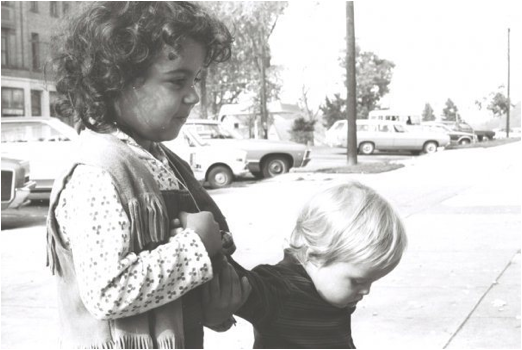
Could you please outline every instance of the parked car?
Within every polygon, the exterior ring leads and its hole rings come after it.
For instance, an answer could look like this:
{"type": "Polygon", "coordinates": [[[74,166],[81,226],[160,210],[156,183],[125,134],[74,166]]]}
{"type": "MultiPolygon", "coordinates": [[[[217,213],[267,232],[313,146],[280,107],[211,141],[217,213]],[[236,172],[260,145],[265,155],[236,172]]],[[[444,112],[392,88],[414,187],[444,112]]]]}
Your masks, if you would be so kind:
{"type": "Polygon", "coordinates": [[[71,141],[79,137],[73,128],[56,118],[40,117],[3,117],[1,120],[1,142],[2,154],[6,153],[20,159],[28,160],[30,164],[32,180],[36,181],[36,185],[30,195],[30,199],[48,199],[54,180],[60,173],[72,154],[73,150],[71,141]]]}
{"type": "Polygon", "coordinates": [[[196,178],[203,183],[207,182],[209,187],[214,189],[224,187],[229,185],[233,182],[235,178],[248,174],[247,161],[247,152],[238,148],[225,145],[211,145],[203,140],[194,132],[187,127],[183,127],[178,137],[173,140],[162,143],[190,164],[196,178]]]}
{"type": "Polygon", "coordinates": [[[436,130],[441,131],[447,133],[450,137],[452,145],[464,145],[473,143],[478,142],[478,137],[473,132],[456,130],[451,128],[445,124],[440,122],[424,122],[420,125],[427,128],[430,130],[436,130]]]}
{"type": "Polygon", "coordinates": [[[28,161],[2,156],[1,161],[1,209],[16,209],[30,202],[28,198],[31,191],[35,186],[36,182],[30,180],[30,165],[28,161]]]}
{"type": "MultiPolygon", "coordinates": [[[[509,128],[509,137],[512,138],[520,138],[521,136],[521,128],[519,127],[512,127],[514,128],[509,128]]],[[[498,129],[494,129],[495,133],[495,139],[502,139],[507,137],[506,128],[496,128],[498,129]]]]}
{"type": "Polygon", "coordinates": [[[307,146],[293,142],[287,141],[279,141],[260,139],[244,139],[232,130],[228,129],[218,121],[203,119],[188,119],[185,126],[196,131],[201,138],[213,145],[225,145],[245,150],[247,153],[248,170],[257,178],[268,178],[288,172],[292,167],[304,167],[310,162],[310,150],[307,146]]]}
{"type": "MultiPolygon", "coordinates": [[[[1,132],[2,154],[6,153],[29,161],[32,173],[32,179],[37,183],[30,195],[30,199],[48,199],[54,180],[65,167],[73,154],[74,148],[72,141],[79,137],[74,129],[56,118],[36,117],[11,117],[1,119],[2,128],[1,132]]],[[[211,147],[201,140],[198,141],[194,135],[188,135],[185,128],[178,138],[177,146],[169,143],[165,144],[172,149],[182,158],[190,163],[197,178],[202,182],[208,181],[210,188],[219,188],[230,184],[236,176],[248,174],[246,163],[246,152],[240,149],[231,147],[211,147]]]]}
{"type": "Polygon", "coordinates": [[[447,121],[442,123],[454,131],[459,132],[471,133],[476,135],[478,141],[483,142],[488,141],[493,139],[495,135],[495,131],[491,130],[474,128],[465,122],[451,122],[447,121]]]}
{"type": "MultiPolygon", "coordinates": [[[[450,142],[450,138],[445,133],[409,128],[403,123],[395,121],[377,120],[357,120],[357,147],[360,153],[365,154],[372,154],[375,150],[386,151],[410,151],[413,153],[435,153],[439,147],[446,147],[450,142]]],[[[348,125],[346,120],[338,120],[326,131],[326,141],[329,146],[338,147],[347,147],[347,135],[348,125]]]]}

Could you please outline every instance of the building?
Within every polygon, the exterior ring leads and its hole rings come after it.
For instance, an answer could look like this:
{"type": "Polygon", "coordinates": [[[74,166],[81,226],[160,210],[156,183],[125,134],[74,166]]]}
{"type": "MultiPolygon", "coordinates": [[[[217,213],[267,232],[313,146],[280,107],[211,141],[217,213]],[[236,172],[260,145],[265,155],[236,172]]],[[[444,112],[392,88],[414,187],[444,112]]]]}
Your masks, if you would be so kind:
{"type": "Polygon", "coordinates": [[[55,1],[1,1],[2,58],[1,73],[1,86],[2,96],[1,117],[20,116],[54,116],[53,101],[56,95],[54,84],[50,81],[46,81],[45,75],[50,45],[50,40],[54,29],[58,23],[74,6],[78,6],[79,2],[55,1]]]}

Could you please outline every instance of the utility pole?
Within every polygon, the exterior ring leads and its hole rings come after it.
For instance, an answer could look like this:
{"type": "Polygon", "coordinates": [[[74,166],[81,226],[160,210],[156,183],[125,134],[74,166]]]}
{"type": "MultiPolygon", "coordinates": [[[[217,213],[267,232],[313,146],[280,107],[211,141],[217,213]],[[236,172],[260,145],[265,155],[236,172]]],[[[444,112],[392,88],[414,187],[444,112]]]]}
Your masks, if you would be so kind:
{"type": "Polygon", "coordinates": [[[511,106],[510,97],[510,28],[508,28],[508,44],[507,59],[508,67],[507,88],[507,107],[506,128],[506,137],[509,138],[510,122],[510,110],[511,106]]]}
{"type": "Polygon", "coordinates": [[[347,126],[347,165],[357,165],[357,150],[356,117],[356,77],[355,54],[355,41],[354,18],[354,6],[353,1],[346,1],[346,17],[347,39],[346,75],[347,77],[347,126]]]}
{"type": "MultiPolygon", "coordinates": [[[[267,62],[265,44],[263,40],[261,43],[261,56],[260,60],[261,80],[261,88],[260,101],[261,119],[262,139],[268,139],[268,114],[267,107],[266,84],[266,72],[267,62]]],[[[262,35],[264,36],[264,32],[262,35]]]]}

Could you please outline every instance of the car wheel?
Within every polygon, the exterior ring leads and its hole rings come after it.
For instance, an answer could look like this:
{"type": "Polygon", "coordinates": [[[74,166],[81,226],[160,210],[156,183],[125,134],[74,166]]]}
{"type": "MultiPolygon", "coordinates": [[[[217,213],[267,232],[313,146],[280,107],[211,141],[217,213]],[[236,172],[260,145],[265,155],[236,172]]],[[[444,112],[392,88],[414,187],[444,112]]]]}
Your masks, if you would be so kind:
{"type": "Polygon", "coordinates": [[[435,153],[437,150],[438,146],[436,142],[430,141],[428,142],[426,142],[423,148],[423,151],[428,154],[435,153]]]}
{"type": "Polygon", "coordinates": [[[214,166],[208,173],[207,179],[209,186],[213,189],[222,188],[231,184],[233,180],[233,174],[230,169],[224,166],[214,166]]]}
{"type": "Polygon", "coordinates": [[[360,144],[359,149],[362,154],[369,155],[373,153],[375,149],[375,147],[373,143],[369,142],[364,142],[360,144]]]}
{"type": "Polygon", "coordinates": [[[462,139],[459,143],[459,145],[465,145],[470,144],[470,140],[468,139],[462,139]]]}
{"type": "Polygon", "coordinates": [[[289,166],[288,161],[284,158],[280,156],[270,156],[263,162],[262,169],[262,173],[264,178],[268,178],[276,176],[288,172],[290,167],[289,166]]]}
{"type": "Polygon", "coordinates": [[[485,142],[489,141],[489,140],[488,136],[482,136],[481,142],[485,142]]]}

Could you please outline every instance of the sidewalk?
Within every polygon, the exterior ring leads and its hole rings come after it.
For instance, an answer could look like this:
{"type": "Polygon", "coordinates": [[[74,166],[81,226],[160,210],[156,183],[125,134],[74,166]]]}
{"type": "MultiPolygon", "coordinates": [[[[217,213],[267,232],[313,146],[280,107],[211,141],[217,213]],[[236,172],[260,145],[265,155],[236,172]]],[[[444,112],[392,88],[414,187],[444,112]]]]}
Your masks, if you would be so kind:
{"type": "MultiPolygon", "coordinates": [[[[375,188],[394,203],[405,220],[409,237],[409,247],[399,267],[372,287],[372,292],[358,307],[353,316],[353,336],[358,348],[406,348],[410,349],[473,348],[509,349],[521,347],[520,322],[520,248],[521,244],[520,147],[518,143],[493,148],[447,151],[420,157],[405,167],[388,173],[360,175],[290,173],[246,187],[210,192],[226,216],[239,248],[234,257],[247,268],[263,263],[274,263],[280,260],[284,237],[291,232],[296,213],[303,201],[321,186],[332,181],[356,179],[375,188]]],[[[16,230],[16,235],[10,230],[2,231],[2,348],[56,348],[57,324],[55,286],[45,265],[45,235],[43,226],[16,230]]],[[[205,348],[252,348],[253,339],[251,326],[239,318],[237,326],[225,333],[206,331],[205,348]]]]}

